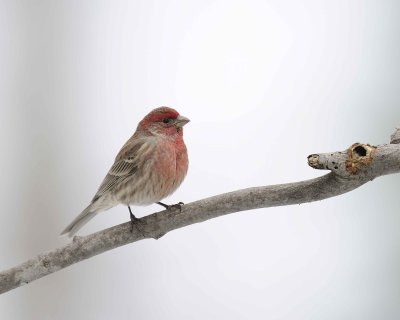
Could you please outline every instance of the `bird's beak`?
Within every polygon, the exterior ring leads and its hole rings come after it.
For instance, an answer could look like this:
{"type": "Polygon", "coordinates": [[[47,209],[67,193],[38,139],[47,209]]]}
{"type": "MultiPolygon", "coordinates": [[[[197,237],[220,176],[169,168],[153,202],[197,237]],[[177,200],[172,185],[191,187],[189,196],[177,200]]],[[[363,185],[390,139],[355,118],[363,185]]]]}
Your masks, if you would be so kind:
{"type": "Polygon", "coordinates": [[[187,124],[187,123],[191,121],[187,118],[183,116],[179,115],[177,118],[175,123],[176,127],[180,128],[187,124]]]}

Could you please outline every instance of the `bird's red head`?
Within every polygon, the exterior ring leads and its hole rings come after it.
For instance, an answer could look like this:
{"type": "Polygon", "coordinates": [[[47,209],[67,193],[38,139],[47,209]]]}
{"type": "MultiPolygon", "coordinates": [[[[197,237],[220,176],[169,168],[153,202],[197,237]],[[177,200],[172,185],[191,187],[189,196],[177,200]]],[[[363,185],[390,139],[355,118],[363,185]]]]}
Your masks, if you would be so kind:
{"type": "Polygon", "coordinates": [[[175,136],[182,136],[183,132],[183,126],[190,121],[187,117],[182,116],[175,110],[171,108],[167,107],[161,107],[153,110],[147,115],[144,118],[138,125],[138,130],[144,131],[149,133],[158,135],[175,136]]]}

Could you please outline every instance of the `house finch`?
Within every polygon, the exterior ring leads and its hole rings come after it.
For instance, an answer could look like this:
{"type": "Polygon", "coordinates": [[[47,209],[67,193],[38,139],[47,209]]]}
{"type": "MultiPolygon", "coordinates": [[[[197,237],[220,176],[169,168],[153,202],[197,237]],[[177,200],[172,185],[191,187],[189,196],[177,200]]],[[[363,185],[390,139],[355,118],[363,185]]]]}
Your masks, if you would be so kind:
{"type": "Polygon", "coordinates": [[[129,205],[146,205],[157,203],[167,208],[172,207],[160,202],[160,200],[173,193],[183,181],[188,169],[188,159],[187,150],[183,138],[183,126],[188,123],[189,119],[180,115],[176,110],[166,107],[161,107],[153,110],[140,121],[134,134],[125,144],[117,155],[114,163],[104,179],[89,206],[67,226],[61,235],[73,236],[79,229],[98,213],[120,204],[128,205],[132,224],[137,219],[132,213],[129,205]]]}

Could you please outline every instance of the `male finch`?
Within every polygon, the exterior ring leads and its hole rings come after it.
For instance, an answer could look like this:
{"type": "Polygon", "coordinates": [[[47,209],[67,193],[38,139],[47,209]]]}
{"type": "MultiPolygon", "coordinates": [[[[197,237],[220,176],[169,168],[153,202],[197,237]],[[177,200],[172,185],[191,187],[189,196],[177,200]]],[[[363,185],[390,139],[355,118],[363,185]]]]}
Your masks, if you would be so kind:
{"type": "Polygon", "coordinates": [[[73,236],[79,229],[98,213],[120,204],[128,205],[132,223],[136,220],[130,209],[130,205],[146,205],[157,203],[167,208],[171,207],[158,201],[174,192],[182,182],[187,172],[188,166],[188,159],[187,150],[183,140],[183,126],[190,120],[180,115],[176,110],[166,107],[161,107],[153,110],[140,121],[134,134],[125,144],[117,155],[114,163],[104,179],[89,206],[68,225],[61,235],[73,236]]]}

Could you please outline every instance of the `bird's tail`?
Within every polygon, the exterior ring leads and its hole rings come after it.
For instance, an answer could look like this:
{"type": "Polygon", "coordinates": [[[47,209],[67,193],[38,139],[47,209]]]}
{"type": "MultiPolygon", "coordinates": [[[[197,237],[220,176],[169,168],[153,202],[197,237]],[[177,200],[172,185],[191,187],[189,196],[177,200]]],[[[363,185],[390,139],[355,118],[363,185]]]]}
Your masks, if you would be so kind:
{"type": "Polygon", "coordinates": [[[71,237],[85,224],[95,216],[98,213],[93,207],[91,203],[87,208],[76,217],[63,231],[60,235],[63,236],[67,235],[65,236],[71,237]]]}

